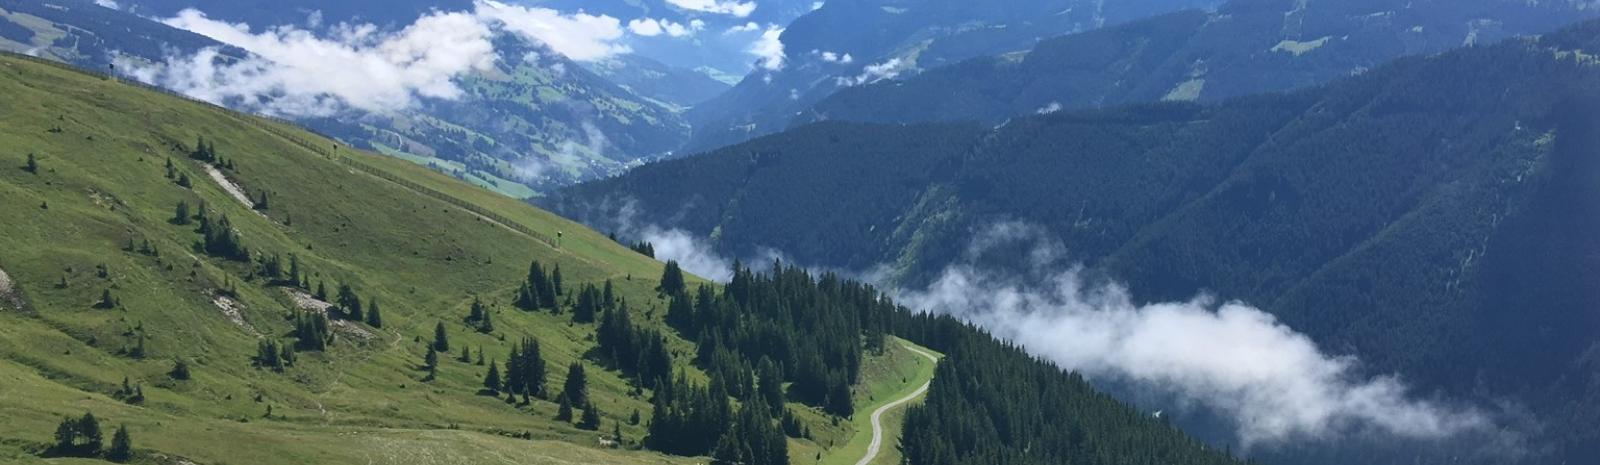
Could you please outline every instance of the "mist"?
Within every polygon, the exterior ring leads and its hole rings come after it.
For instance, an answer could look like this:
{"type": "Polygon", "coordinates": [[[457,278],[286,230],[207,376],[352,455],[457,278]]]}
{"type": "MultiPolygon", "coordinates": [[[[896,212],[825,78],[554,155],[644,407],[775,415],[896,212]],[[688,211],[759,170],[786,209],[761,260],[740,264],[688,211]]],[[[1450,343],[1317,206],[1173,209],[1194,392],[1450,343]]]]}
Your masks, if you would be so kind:
{"type": "Polygon", "coordinates": [[[1206,407],[1224,415],[1234,424],[1238,441],[1246,447],[1309,440],[1335,440],[1355,433],[1419,440],[1438,440],[1494,428],[1489,416],[1479,409],[1415,395],[1399,375],[1364,376],[1357,356],[1331,354],[1266,311],[1243,303],[1200,294],[1184,302],[1136,302],[1123,284],[1088,278],[1082,268],[1063,263],[1065,245],[1042,236],[1041,229],[1018,223],[1000,223],[975,234],[960,263],[949,265],[925,288],[893,291],[900,304],[924,311],[951,315],[975,324],[1046,359],[1089,378],[1125,382],[1171,395],[1182,403],[1206,407]],[[1022,244],[1028,252],[1004,268],[994,266],[990,252],[1022,244]]]}

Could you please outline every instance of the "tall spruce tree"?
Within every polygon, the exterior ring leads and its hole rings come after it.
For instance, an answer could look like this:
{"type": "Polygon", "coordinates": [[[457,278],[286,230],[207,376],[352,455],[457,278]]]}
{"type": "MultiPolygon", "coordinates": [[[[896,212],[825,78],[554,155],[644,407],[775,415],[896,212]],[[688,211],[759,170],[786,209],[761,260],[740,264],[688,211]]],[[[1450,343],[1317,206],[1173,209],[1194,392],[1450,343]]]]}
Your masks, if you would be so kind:
{"type": "Polygon", "coordinates": [[[119,463],[124,463],[132,459],[133,455],[132,444],[126,425],[120,425],[113,437],[111,447],[107,452],[106,456],[108,460],[119,463]]]}
{"type": "Polygon", "coordinates": [[[584,368],[582,362],[574,362],[569,367],[566,379],[564,383],[563,392],[567,399],[575,405],[580,406],[587,407],[589,403],[587,376],[584,368]]]}
{"type": "Polygon", "coordinates": [[[441,352],[448,352],[450,349],[450,345],[448,340],[448,336],[445,325],[441,322],[436,324],[432,346],[434,350],[441,352]]]}

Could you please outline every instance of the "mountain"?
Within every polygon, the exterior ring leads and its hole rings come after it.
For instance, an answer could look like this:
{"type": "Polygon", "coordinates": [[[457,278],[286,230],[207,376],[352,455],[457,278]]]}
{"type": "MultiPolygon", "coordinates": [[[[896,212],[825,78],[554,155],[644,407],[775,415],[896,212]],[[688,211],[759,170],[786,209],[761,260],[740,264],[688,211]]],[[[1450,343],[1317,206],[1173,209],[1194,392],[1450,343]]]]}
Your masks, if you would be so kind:
{"type": "MultiPolygon", "coordinates": [[[[29,52],[92,68],[105,69],[115,61],[121,74],[235,107],[296,118],[314,129],[358,147],[375,150],[428,165],[512,197],[525,198],[554,187],[618,172],[638,159],[665,155],[686,141],[690,129],[680,116],[681,107],[715,92],[719,85],[691,72],[651,64],[645,60],[621,60],[626,65],[604,70],[629,86],[623,87],[541,44],[509,31],[497,30],[488,38],[496,54],[491,66],[463,71],[448,81],[462,94],[456,99],[417,99],[406,93],[416,104],[402,108],[346,108],[339,105],[343,95],[295,93],[286,80],[300,79],[303,72],[331,73],[336,70],[283,69],[286,65],[261,56],[280,54],[309,42],[323,50],[363,50],[360,42],[347,44],[330,37],[319,42],[296,34],[316,29],[267,30],[281,15],[255,15],[266,4],[242,2],[157,2],[123,5],[128,10],[164,15],[189,6],[215,7],[216,21],[254,21],[258,35],[244,40],[229,32],[227,38],[257,49],[247,50],[123,11],[105,8],[87,0],[5,1],[0,6],[17,39],[32,32],[28,41],[0,42],[10,51],[29,52]],[[659,97],[646,98],[630,89],[652,92],[659,97]]],[[[323,22],[365,19],[355,11],[383,11],[393,15],[381,20],[407,25],[419,20],[398,9],[367,8],[364,4],[335,2],[323,22]],[[330,16],[337,11],[350,13],[346,18],[330,16]]],[[[371,95],[354,85],[334,88],[360,98],[371,95]]],[[[370,77],[391,84],[405,79],[391,75],[374,75],[370,77]]],[[[383,30],[368,31],[368,42],[383,37],[383,30]]],[[[209,17],[174,24],[208,23],[209,17]]],[[[432,8],[439,5],[418,3],[411,8],[432,8]]],[[[306,18],[300,18],[284,23],[292,27],[306,18]]],[[[302,10],[281,7],[280,13],[302,10]]]]}
{"type": "Polygon", "coordinates": [[[1026,0],[1001,3],[942,0],[873,0],[848,2],[830,2],[787,25],[770,55],[731,91],[692,110],[687,116],[696,129],[693,139],[682,153],[708,150],[785,129],[792,118],[816,102],[842,89],[918,72],[980,56],[1027,50],[1044,38],[1116,24],[1188,8],[1212,6],[1218,2],[1207,0],[1162,0],[1147,2],[1113,2],[1078,0],[1026,0]]]}
{"type": "MultiPolygon", "coordinates": [[[[0,222],[0,411],[0,461],[30,463],[95,458],[136,463],[393,463],[528,460],[556,463],[736,463],[855,462],[864,452],[881,417],[869,413],[938,380],[904,429],[909,453],[920,463],[1058,463],[1070,455],[1098,465],[1159,460],[1171,464],[1228,465],[1240,463],[1143,413],[1095,391],[1081,378],[1028,356],[957,320],[916,314],[863,284],[777,264],[760,271],[736,266],[727,285],[706,283],[573,222],[405,161],[351,148],[283,122],[252,116],[38,58],[0,53],[0,212],[15,221],[0,222]],[[988,439],[981,443],[949,441],[948,427],[988,439]],[[1029,431],[997,428],[1012,421],[1047,426],[1029,431]],[[996,387],[980,394],[964,391],[977,384],[996,387]]],[[[884,448],[880,458],[897,461],[902,449],[884,448]]]]}
{"type": "MultiPolygon", "coordinates": [[[[1589,22],[1535,39],[1513,39],[1427,57],[1406,58],[1321,87],[1203,104],[1172,102],[1017,117],[998,127],[963,124],[892,125],[834,122],[806,126],[695,157],[646,165],[620,177],[568,188],[542,204],[602,229],[681,228],[731,257],[766,256],[775,250],[794,261],[823,268],[857,270],[885,269],[892,282],[916,290],[969,258],[973,238],[997,225],[1026,224],[1061,245],[1058,259],[1083,264],[1085,273],[1124,282],[1133,302],[1181,302],[1199,293],[1255,304],[1321,345],[1360,359],[1362,372],[1399,374],[1421,390],[1495,406],[1508,402],[1534,423],[1526,429],[1530,463],[1580,463],[1600,454],[1600,385],[1594,382],[1594,350],[1600,342],[1600,296],[1589,283],[1600,277],[1593,209],[1596,145],[1586,129],[1600,117],[1600,71],[1589,52],[1600,45],[1600,22],[1589,22]]],[[[1381,458],[1363,457],[1361,463],[1442,463],[1465,459],[1460,448],[1438,446],[1381,458]]],[[[1350,457],[1315,458],[1310,446],[1297,444],[1291,450],[1261,453],[1288,463],[1350,463],[1350,457]]],[[[1022,248],[990,260],[1018,271],[1039,258],[1022,248]]]]}
{"type": "Polygon", "coordinates": [[[730,88],[731,86],[702,73],[665,64],[637,53],[630,53],[590,63],[586,67],[597,74],[637,95],[658,101],[669,108],[686,109],[715,97],[730,88]]]}
{"type": "Polygon", "coordinates": [[[266,26],[304,24],[313,13],[329,24],[340,22],[377,24],[381,26],[403,26],[412,22],[418,17],[435,10],[451,11],[470,10],[473,4],[472,0],[348,0],[330,1],[296,0],[118,0],[109,4],[142,16],[164,18],[176,16],[182,10],[193,8],[230,22],[266,26]]]}
{"type": "Polygon", "coordinates": [[[872,122],[904,122],[975,120],[993,124],[1016,115],[1166,100],[1220,101],[1232,97],[1306,87],[1367,71],[1397,57],[1438,53],[1461,45],[1490,44],[1508,37],[1549,32],[1577,18],[1592,17],[1597,9],[1579,2],[1432,1],[1414,2],[1320,2],[1251,0],[1230,2],[1212,11],[1192,10],[1044,41],[1025,54],[982,57],[909,77],[841,90],[796,118],[800,121],[837,120],[872,122]]]}

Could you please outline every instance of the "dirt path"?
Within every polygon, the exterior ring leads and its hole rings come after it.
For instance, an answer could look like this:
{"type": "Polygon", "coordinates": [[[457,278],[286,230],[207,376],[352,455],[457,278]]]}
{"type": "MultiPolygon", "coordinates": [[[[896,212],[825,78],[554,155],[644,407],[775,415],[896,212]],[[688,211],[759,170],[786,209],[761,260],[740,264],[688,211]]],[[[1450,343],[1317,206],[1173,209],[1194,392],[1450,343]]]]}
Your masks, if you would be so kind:
{"type": "MultiPolygon", "coordinates": [[[[879,454],[884,442],[884,434],[882,424],[882,416],[889,411],[912,401],[926,393],[932,383],[930,381],[925,383],[912,393],[907,396],[884,405],[874,411],[871,415],[872,439],[864,456],[855,465],[869,465],[879,454]]],[[[934,355],[906,345],[902,347],[937,363],[938,359],[934,355]]]]}

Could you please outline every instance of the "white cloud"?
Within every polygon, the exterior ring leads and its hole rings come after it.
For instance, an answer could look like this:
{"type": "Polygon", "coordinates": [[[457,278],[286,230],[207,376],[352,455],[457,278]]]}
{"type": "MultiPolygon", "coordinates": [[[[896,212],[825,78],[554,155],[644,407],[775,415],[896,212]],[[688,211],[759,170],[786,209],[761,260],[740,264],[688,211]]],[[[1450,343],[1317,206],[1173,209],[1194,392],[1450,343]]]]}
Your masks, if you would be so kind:
{"type": "Polygon", "coordinates": [[[836,79],[837,84],[841,86],[854,86],[873,83],[886,79],[891,79],[898,76],[903,69],[903,65],[905,62],[898,58],[893,58],[884,62],[866,66],[860,75],[852,77],[841,77],[836,79]]]}
{"type": "Polygon", "coordinates": [[[780,38],[785,29],[775,25],[769,25],[762,33],[760,37],[746,48],[746,52],[757,57],[758,61],[757,65],[761,68],[770,71],[781,70],[785,64],[785,57],[784,46],[780,38]]]}
{"type": "Polygon", "coordinates": [[[1129,381],[1171,392],[1185,402],[1197,402],[1231,416],[1243,445],[1276,444],[1299,439],[1330,439],[1358,431],[1411,439],[1434,440],[1492,429],[1486,416],[1475,410],[1417,398],[1397,376],[1362,377],[1357,358],[1326,354],[1308,337],[1293,330],[1268,313],[1239,302],[1221,303],[1202,295],[1186,302],[1134,303],[1126,289],[1116,284],[1092,284],[1075,269],[1045,271],[1062,256],[1060,245],[1041,240],[1025,260],[1027,273],[1003,273],[974,266],[985,252],[1019,241],[1039,240],[1039,229],[1016,223],[1002,223],[977,235],[964,263],[951,265],[927,289],[899,292],[898,300],[909,307],[950,314],[983,326],[998,337],[1018,343],[1032,353],[1087,376],[1129,381]]]}
{"type": "MultiPolygon", "coordinates": [[[[625,35],[621,22],[613,17],[562,13],[549,9],[520,7],[487,0],[477,2],[473,12],[431,12],[400,31],[385,31],[372,24],[336,24],[323,35],[289,25],[256,31],[248,25],[213,20],[198,10],[187,9],[161,22],[249,51],[251,57],[222,57],[217,50],[204,50],[191,56],[174,56],[153,67],[124,59],[120,64],[123,71],[145,82],[166,87],[200,99],[280,116],[328,116],[350,109],[384,114],[412,107],[422,98],[455,99],[463,95],[455,80],[463,75],[491,69],[499,58],[491,39],[501,30],[541,44],[574,60],[598,60],[629,50],[618,42],[625,35]]],[[[664,34],[688,34],[695,25],[658,23],[664,34]]],[[[313,14],[308,21],[316,22],[320,15],[313,14]]]]}
{"type": "Polygon", "coordinates": [[[221,60],[216,49],[207,49],[189,57],[172,57],[157,70],[124,65],[123,69],[146,82],[164,86],[196,98],[284,116],[327,116],[347,107],[370,112],[393,112],[413,105],[418,97],[455,99],[463,92],[452,81],[459,74],[491,68],[496,58],[486,25],[468,13],[432,13],[392,35],[380,33],[372,25],[341,25],[327,39],[289,25],[255,33],[246,25],[213,20],[190,8],[163,22],[174,27],[192,31],[251,52],[255,56],[235,61],[221,60]]]}
{"type": "Polygon", "coordinates": [[[1040,108],[1036,110],[1036,114],[1043,115],[1053,114],[1062,110],[1064,106],[1059,102],[1051,102],[1045,106],[1040,108]]]}
{"type": "Polygon", "coordinates": [[[742,2],[730,0],[666,0],[669,4],[683,9],[708,13],[729,15],[742,18],[747,17],[758,7],[754,1],[742,2]]]}
{"type": "Polygon", "coordinates": [[[627,25],[629,31],[636,35],[647,37],[653,37],[665,34],[671,37],[681,37],[690,36],[705,28],[705,23],[701,20],[693,20],[687,25],[663,19],[647,18],[630,20],[627,25]]]}
{"type": "Polygon", "coordinates": [[[114,0],[94,0],[95,4],[102,7],[116,10],[120,10],[119,4],[114,0]]]}
{"type": "Polygon", "coordinates": [[[724,31],[724,34],[731,34],[749,32],[753,32],[761,29],[761,26],[755,22],[748,22],[744,24],[733,26],[724,31]]]}
{"type": "Polygon", "coordinates": [[[627,47],[616,42],[623,37],[624,31],[620,20],[609,16],[582,13],[566,14],[548,8],[532,8],[512,5],[490,0],[482,0],[476,3],[476,14],[480,17],[497,21],[506,30],[546,44],[559,53],[578,61],[593,61],[629,51],[627,47]]]}
{"type": "Polygon", "coordinates": [[[830,51],[815,51],[814,49],[813,54],[816,54],[823,62],[842,64],[849,64],[854,62],[853,56],[848,53],[841,54],[830,51]]]}

